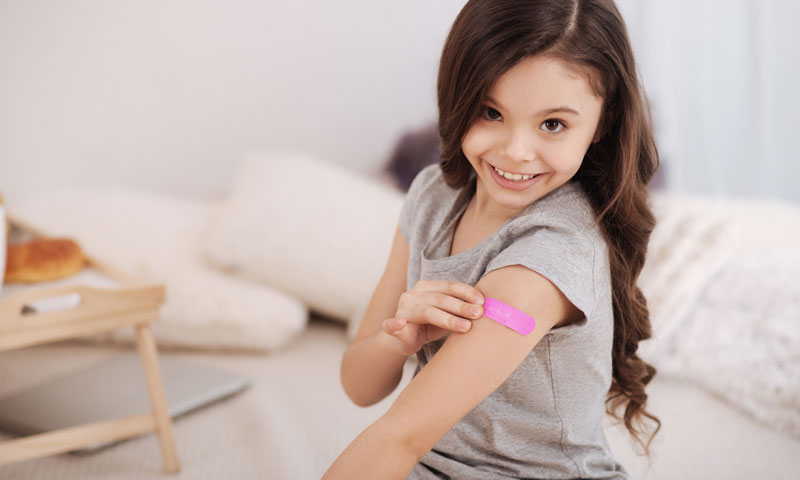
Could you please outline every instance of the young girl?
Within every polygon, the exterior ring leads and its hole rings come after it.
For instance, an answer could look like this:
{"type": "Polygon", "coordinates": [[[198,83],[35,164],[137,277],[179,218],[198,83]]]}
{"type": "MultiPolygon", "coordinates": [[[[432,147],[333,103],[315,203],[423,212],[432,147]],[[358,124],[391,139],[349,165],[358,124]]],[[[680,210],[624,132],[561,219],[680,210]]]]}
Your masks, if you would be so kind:
{"type": "Polygon", "coordinates": [[[420,363],[415,375],[387,412],[354,440],[325,474],[328,479],[386,479],[630,478],[623,467],[615,461],[601,426],[606,412],[621,420],[617,410],[624,406],[624,424],[646,451],[661,422],[645,410],[646,388],[656,371],[636,355],[638,343],[651,335],[646,302],[636,284],[654,222],[645,187],[659,164],[624,22],[612,0],[469,0],[454,22],[442,53],[438,83],[441,161],[422,170],[410,186],[385,272],[374,293],[358,333],[342,359],[342,381],[346,392],[357,405],[372,405],[397,387],[407,355],[416,354],[420,363]],[[486,299],[497,300],[534,318],[534,330],[525,335],[483,314],[486,299]],[[642,440],[644,416],[658,424],[646,445],[642,440]]]}

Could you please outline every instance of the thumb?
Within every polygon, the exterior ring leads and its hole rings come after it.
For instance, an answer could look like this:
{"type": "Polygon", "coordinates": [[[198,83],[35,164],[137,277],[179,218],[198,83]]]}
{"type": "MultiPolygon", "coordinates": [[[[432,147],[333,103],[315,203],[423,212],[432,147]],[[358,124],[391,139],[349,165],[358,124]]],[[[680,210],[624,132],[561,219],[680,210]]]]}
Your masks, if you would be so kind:
{"type": "Polygon", "coordinates": [[[404,327],[406,323],[406,320],[401,318],[389,318],[384,321],[383,326],[386,331],[391,332],[396,331],[404,327]]]}

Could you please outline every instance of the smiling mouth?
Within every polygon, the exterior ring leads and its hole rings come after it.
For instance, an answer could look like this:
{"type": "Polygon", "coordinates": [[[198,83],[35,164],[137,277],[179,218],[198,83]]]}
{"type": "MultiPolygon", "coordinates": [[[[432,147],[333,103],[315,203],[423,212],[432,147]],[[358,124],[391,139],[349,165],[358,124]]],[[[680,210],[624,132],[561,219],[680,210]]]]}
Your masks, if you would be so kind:
{"type": "Polygon", "coordinates": [[[541,174],[527,174],[515,173],[507,172],[494,166],[494,165],[489,164],[498,174],[508,180],[515,181],[524,181],[532,179],[540,175],[541,174]]]}

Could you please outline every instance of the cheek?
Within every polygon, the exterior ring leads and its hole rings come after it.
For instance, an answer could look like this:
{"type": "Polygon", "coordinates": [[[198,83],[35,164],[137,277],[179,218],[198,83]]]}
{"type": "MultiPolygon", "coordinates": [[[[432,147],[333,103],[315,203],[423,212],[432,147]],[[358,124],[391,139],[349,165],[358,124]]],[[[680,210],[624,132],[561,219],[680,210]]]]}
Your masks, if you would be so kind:
{"type": "Polygon", "coordinates": [[[551,167],[558,172],[563,173],[575,173],[581,165],[586,149],[581,145],[565,143],[550,145],[541,152],[543,156],[551,167]]]}
{"type": "Polygon", "coordinates": [[[467,133],[462,142],[462,150],[469,160],[474,160],[474,156],[482,154],[490,149],[494,143],[494,136],[491,130],[475,125],[467,133]]]}

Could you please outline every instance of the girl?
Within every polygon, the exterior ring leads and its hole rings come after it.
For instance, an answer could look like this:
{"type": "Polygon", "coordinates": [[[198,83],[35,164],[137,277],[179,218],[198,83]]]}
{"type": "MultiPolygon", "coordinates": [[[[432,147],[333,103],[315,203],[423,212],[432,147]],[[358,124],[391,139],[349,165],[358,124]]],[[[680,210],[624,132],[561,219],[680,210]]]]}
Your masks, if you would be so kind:
{"type": "Polygon", "coordinates": [[[415,375],[386,414],[359,435],[332,465],[324,478],[498,479],[517,478],[629,478],[625,470],[613,457],[601,426],[606,412],[621,420],[617,410],[624,405],[624,423],[646,452],[661,422],[645,410],[646,388],[656,371],[636,355],[638,343],[651,335],[646,302],[636,284],[654,223],[646,187],[659,163],[625,26],[612,0],[469,0],[454,22],[442,52],[438,83],[440,163],[423,169],[410,186],[385,272],[374,293],[358,333],[342,359],[342,380],[346,393],[358,405],[372,405],[397,387],[407,355],[416,354],[420,362],[415,375]],[[533,331],[526,336],[482,314],[485,299],[496,299],[536,319],[533,331]],[[644,416],[658,424],[646,445],[642,440],[644,416]]]}

